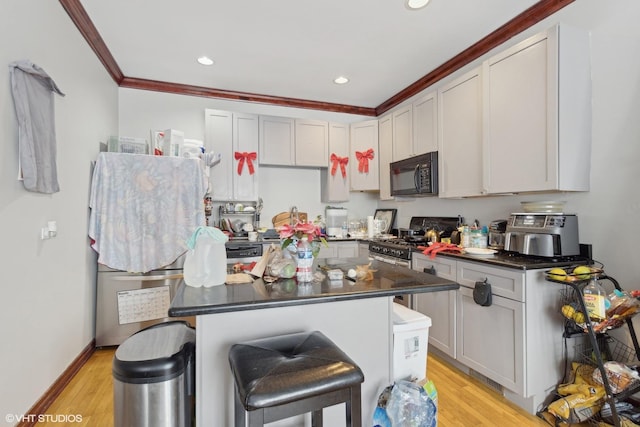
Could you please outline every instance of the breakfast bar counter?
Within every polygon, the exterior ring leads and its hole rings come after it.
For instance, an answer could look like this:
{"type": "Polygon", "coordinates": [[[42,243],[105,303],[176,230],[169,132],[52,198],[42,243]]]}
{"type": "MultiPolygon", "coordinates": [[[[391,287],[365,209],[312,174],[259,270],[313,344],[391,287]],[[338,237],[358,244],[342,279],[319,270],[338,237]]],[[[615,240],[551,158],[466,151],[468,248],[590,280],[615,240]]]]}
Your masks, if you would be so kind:
{"type": "MultiPolygon", "coordinates": [[[[317,330],[322,332],[334,342],[360,366],[366,378],[362,386],[362,413],[363,425],[369,425],[379,394],[383,388],[393,382],[393,296],[402,294],[445,291],[459,288],[458,284],[429,274],[365,259],[319,259],[319,267],[344,270],[344,280],[331,281],[326,278],[320,282],[298,284],[294,279],[282,280],[269,284],[258,278],[252,283],[216,286],[209,288],[193,288],[181,283],[169,311],[171,317],[196,316],[196,422],[198,426],[233,426],[234,387],[228,360],[228,351],[232,344],[253,339],[297,332],[317,330]],[[372,281],[351,281],[346,276],[347,270],[370,263],[371,270],[376,270],[372,281]]],[[[325,425],[339,427],[345,425],[343,403],[324,409],[325,425]]],[[[274,427],[310,426],[310,416],[308,414],[269,424],[274,427]]]]}
{"type": "Polygon", "coordinates": [[[174,317],[193,316],[238,311],[332,302],[358,299],[383,297],[416,293],[445,291],[459,288],[459,284],[433,275],[419,272],[403,267],[364,258],[330,259],[318,260],[317,270],[338,269],[343,271],[344,279],[335,282],[326,278],[320,282],[298,284],[295,279],[280,279],[273,283],[267,283],[261,278],[250,283],[198,288],[186,286],[183,282],[179,287],[168,313],[174,317]],[[347,270],[369,264],[374,276],[370,281],[352,280],[347,277],[347,270]]]}

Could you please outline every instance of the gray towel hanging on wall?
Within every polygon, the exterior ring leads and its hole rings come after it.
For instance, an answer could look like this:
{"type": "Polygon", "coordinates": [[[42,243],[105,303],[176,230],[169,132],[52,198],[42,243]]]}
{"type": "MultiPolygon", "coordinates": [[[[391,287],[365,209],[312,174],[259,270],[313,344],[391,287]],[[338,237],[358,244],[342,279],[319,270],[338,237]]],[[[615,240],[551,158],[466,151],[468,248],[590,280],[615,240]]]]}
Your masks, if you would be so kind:
{"type": "Polygon", "coordinates": [[[54,93],[64,96],[50,76],[40,67],[27,60],[21,60],[9,64],[10,71],[11,87],[18,122],[19,136],[19,160],[23,182],[26,189],[30,191],[45,193],[54,193],[60,191],[57,177],[55,123],[54,106],[54,93]]]}

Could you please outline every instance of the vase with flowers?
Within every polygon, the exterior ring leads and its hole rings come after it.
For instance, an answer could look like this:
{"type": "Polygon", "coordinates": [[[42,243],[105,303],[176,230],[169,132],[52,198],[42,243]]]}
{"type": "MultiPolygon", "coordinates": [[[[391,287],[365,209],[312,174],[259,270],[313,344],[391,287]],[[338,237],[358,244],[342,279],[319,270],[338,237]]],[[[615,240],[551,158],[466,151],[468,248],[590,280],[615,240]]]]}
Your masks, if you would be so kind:
{"type": "Polygon", "coordinates": [[[295,224],[282,226],[278,229],[282,243],[282,248],[289,252],[296,261],[296,275],[299,282],[310,282],[313,276],[312,269],[313,261],[319,252],[321,244],[327,245],[324,235],[319,225],[297,221],[295,224]]]}

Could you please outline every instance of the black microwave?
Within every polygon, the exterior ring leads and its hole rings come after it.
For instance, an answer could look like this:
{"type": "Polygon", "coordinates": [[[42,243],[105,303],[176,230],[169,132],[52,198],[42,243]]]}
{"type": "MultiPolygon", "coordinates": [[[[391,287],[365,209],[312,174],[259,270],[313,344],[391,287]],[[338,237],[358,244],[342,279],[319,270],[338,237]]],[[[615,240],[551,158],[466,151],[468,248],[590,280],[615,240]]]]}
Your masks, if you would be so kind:
{"type": "Polygon", "coordinates": [[[438,193],[438,152],[430,152],[424,154],[390,163],[391,196],[436,196],[438,193]]]}

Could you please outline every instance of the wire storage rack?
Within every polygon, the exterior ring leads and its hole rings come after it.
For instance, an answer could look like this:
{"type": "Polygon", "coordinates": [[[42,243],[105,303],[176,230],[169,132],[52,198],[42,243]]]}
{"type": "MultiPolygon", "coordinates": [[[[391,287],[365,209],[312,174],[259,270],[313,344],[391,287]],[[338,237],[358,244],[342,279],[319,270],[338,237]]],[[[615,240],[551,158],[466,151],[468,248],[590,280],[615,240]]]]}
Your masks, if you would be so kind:
{"type": "Polygon", "coordinates": [[[564,337],[585,336],[588,338],[575,346],[574,377],[579,376],[590,391],[598,390],[602,392],[592,394],[593,400],[589,404],[577,405],[577,409],[571,410],[565,422],[587,422],[592,425],[612,425],[617,427],[627,425],[627,421],[640,425],[640,408],[630,399],[632,395],[640,391],[640,375],[637,371],[640,364],[640,348],[631,318],[640,312],[640,303],[634,298],[628,298],[627,305],[615,310],[609,310],[607,318],[599,322],[593,322],[589,319],[583,291],[591,279],[595,279],[601,284],[606,283],[621,294],[623,290],[614,278],[605,274],[603,268],[591,268],[591,274],[573,274],[574,267],[566,267],[564,276],[556,269],[545,272],[546,280],[564,285],[560,290],[562,306],[562,313],[566,319],[564,337]],[[608,332],[625,326],[628,328],[632,346],[629,346],[609,335],[608,332]]]}

